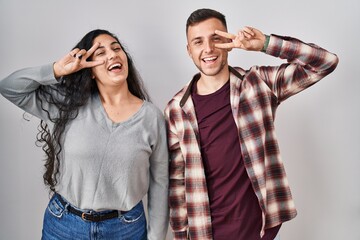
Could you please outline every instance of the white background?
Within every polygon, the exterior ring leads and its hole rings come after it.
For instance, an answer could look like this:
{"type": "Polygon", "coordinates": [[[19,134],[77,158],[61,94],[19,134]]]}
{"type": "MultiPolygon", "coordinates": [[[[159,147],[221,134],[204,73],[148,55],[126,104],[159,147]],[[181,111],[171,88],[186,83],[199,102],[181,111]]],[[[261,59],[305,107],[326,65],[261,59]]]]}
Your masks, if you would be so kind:
{"type": "MultiPolygon", "coordinates": [[[[337,54],[341,61],[336,70],[319,83],[281,104],[277,114],[276,126],[281,149],[290,184],[299,214],[295,219],[284,224],[280,232],[282,240],[337,240],[341,239],[360,240],[360,210],[360,127],[359,61],[360,37],[360,2],[356,0],[330,1],[320,0],[287,1],[283,0],[273,1],[235,1],[185,0],[177,1],[165,0],[141,1],[105,0],[101,1],[81,0],[10,0],[0,0],[0,79],[20,68],[39,65],[55,61],[68,52],[87,32],[96,28],[103,28],[114,32],[128,48],[143,78],[155,104],[162,109],[170,98],[188,81],[197,70],[188,56],[186,50],[185,22],[190,13],[196,9],[206,7],[218,10],[226,15],[230,32],[235,32],[246,25],[253,26],[268,34],[272,33],[296,37],[306,42],[313,42],[337,54]]],[[[34,116],[29,123],[23,119],[23,112],[0,96],[0,239],[40,239],[42,224],[43,212],[48,201],[48,192],[42,183],[43,161],[44,155],[41,149],[35,146],[38,121],[34,116]]],[[[261,53],[251,53],[235,50],[230,53],[229,65],[247,68],[253,65],[268,65],[281,64],[280,60],[261,53]]]]}

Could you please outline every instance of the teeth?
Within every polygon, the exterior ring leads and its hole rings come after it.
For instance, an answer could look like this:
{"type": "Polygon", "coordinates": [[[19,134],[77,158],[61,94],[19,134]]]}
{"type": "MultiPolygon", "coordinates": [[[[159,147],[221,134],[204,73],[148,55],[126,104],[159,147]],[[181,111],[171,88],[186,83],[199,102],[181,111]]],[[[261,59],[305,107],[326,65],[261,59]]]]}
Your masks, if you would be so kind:
{"type": "Polygon", "coordinates": [[[207,61],[212,61],[216,59],[218,57],[208,57],[210,58],[205,58],[202,60],[207,61]]]}
{"type": "Polygon", "coordinates": [[[111,70],[116,67],[119,67],[119,69],[122,65],[119,63],[117,63],[112,65],[107,69],[111,70]]]}

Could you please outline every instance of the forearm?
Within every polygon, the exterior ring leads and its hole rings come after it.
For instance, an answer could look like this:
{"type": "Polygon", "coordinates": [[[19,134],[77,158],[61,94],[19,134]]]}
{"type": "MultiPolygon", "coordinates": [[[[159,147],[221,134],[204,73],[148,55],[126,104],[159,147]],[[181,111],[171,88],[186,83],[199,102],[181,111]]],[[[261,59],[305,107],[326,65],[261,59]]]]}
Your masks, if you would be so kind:
{"type": "Polygon", "coordinates": [[[170,171],[169,194],[170,220],[170,223],[175,239],[187,239],[188,224],[187,219],[187,215],[185,183],[184,175],[185,169],[185,163],[180,154],[180,150],[172,152],[171,156],[173,157],[170,162],[170,171]]]}
{"type": "Polygon", "coordinates": [[[54,76],[52,68],[52,64],[48,64],[43,66],[23,69],[17,71],[11,74],[7,77],[0,81],[0,93],[6,98],[17,106],[35,116],[42,118],[42,117],[46,118],[47,115],[43,112],[42,108],[49,108],[48,104],[44,101],[42,105],[37,101],[36,92],[41,85],[47,85],[56,84],[57,82],[54,76]]]}
{"type": "Polygon", "coordinates": [[[174,179],[170,179],[169,196],[170,218],[170,223],[174,237],[174,239],[178,240],[183,239],[187,239],[188,226],[187,217],[187,212],[185,196],[185,187],[184,180],[174,179]]]}
{"type": "Polygon", "coordinates": [[[148,195],[148,215],[149,219],[148,224],[148,240],[163,240],[166,238],[169,222],[168,194],[169,184],[169,157],[166,136],[165,122],[161,114],[161,119],[158,120],[159,126],[158,137],[155,142],[157,143],[154,148],[150,158],[150,185],[148,195]]]}
{"type": "Polygon", "coordinates": [[[170,156],[169,169],[169,196],[170,218],[170,224],[172,229],[173,235],[175,240],[187,240],[188,231],[187,212],[186,201],[185,194],[186,196],[185,185],[185,161],[182,154],[178,137],[177,138],[178,131],[176,128],[176,124],[174,120],[178,117],[170,115],[170,107],[165,108],[165,115],[167,126],[167,134],[169,152],[170,156]]]}
{"type": "Polygon", "coordinates": [[[168,193],[168,176],[162,175],[164,176],[157,176],[156,179],[151,180],[150,186],[150,190],[148,196],[148,218],[149,216],[148,225],[148,240],[164,240],[166,237],[169,221],[168,193]]]}
{"type": "Polygon", "coordinates": [[[336,67],[338,63],[338,57],[334,54],[313,44],[308,44],[294,38],[271,35],[269,40],[269,44],[265,52],[268,54],[282,59],[286,59],[288,63],[277,67],[260,67],[260,74],[278,98],[280,102],[289,97],[305,89],[331,73],[336,67]]]}
{"type": "Polygon", "coordinates": [[[269,43],[266,49],[266,53],[273,56],[278,57],[282,59],[286,59],[290,63],[299,64],[303,66],[307,66],[308,69],[319,74],[327,75],[333,71],[336,67],[338,63],[338,59],[337,55],[330,52],[314,44],[310,43],[305,43],[295,38],[288,37],[284,37],[272,34],[269,39],[269,43]]]}

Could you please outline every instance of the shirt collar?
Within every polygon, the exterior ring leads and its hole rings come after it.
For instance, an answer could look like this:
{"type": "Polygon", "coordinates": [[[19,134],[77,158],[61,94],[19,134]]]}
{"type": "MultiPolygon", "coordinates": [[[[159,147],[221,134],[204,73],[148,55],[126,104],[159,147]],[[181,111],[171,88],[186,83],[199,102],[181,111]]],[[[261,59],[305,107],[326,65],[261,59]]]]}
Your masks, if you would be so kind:
{"type": "MultiPolygon", "coordinates": [[[[198,79],[199,81],[200,75],[201,77],[200,73],[197,73],[193,78],[189,84],[180,102],[180,107],[182,108],[185,104],[185,103],[191,94],[191,91],[193,84],[197,82],[198,79]]],[[[230,65],[229,67],[229,71],[237,77],[242,80],[244,76],[242,75],[232,67],[230,65]]]]}

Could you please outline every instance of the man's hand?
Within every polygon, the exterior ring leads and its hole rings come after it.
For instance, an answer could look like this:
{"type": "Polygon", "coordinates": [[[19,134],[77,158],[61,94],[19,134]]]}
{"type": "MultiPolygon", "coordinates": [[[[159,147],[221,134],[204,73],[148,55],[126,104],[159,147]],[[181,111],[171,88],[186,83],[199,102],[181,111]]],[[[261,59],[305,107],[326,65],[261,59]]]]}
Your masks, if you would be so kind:
{"type": "Polygon", "coordinates": [[[89,68],[94,67],[100,65],[104,63],[104,61],[87,61],[87,60],[94,52],[99,46],[99,43],[95,43],[87,52],[85,49],[81,49],[81,50],[77,48],[72,50],[72,51],[56,62],[53,64],[54,75],[56,78],[70,74],[78,71],[84,68],[89,68]]]}
{"type": "Polygon", "coordinates": [[[218,30],[215,30],[215,34],[229,39],[233,42],[227,43],[220,43],[214,45],[218,48],[231,50],[234,48],[238,48],[243,49],[249,51],[258,51],[262,50],[263,47],[266,39],[265,35],[260,31],[254,28],[250,27],[244,27],[243,29],[239,31],[237,35],[236,35],[218,30]]]}

